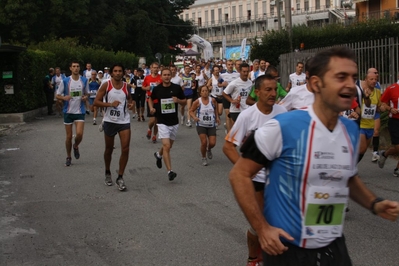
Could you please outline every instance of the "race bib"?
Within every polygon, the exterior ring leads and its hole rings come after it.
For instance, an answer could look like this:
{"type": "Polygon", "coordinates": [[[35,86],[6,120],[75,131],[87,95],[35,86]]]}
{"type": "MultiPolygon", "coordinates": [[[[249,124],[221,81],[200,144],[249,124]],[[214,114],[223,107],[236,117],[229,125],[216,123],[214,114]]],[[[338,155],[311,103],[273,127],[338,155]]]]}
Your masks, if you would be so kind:
{"type": "Polygon", "coordinates": [[[118,107],[113,107],[115,108],[111,109],[109,115],[110,115],[110,119],[113,121],[118,121],[121,117],[121,116],[123,113],[123,107],[122,105],[118,105],[118,107]]]}
{"type": "Polygon", "coordinates": [[[219,94],[220,90],[220,88],[216,85],[215,84],[214,89],[215,93],[218,94],[219,94]]]}
{"type": "Polygon", "coordinates": [[[337,237],[341,237],[342,233],[346,207],[349,195],[349,187],[340,188],[322,187],[313,186],[309,188],[306,197],[306,210],[303,223],[302,232],[302,238],[314,238],[337,237]]]}
{"type": "Polygon", "coordinates": [[[135,88],[131,87],[131,94],[134,94],[135,92],[135,88]]]}
{"type": "Polygon", "coordinates": [[[144,81],[140,79],[138,80],[137,81],[137,87],[142,87],[143,82],[144,81]]]}
{"type": "Polygon", "coordinates": [[[376,111],[376,105],[372,104],[371,103],[370,107],[364,106],[364,108],[361,116],[363,117],[361,118],[370,119],[374,119],[374,118],[376,111]]]}
{"type": "Polygon", "coordinates": [[[174,103],[172,98],[168,98],[166,99],[161,99],[161,112],[162,114],[166,114],[175,113],[176,112],[175,107],[175,103],[174,103]]]}
{"type": "Polygon", "coordinates": [[[95,90],[91,90],[90,93],[90,98],[95,98],[97,93],[97,91],[95,90]]]}

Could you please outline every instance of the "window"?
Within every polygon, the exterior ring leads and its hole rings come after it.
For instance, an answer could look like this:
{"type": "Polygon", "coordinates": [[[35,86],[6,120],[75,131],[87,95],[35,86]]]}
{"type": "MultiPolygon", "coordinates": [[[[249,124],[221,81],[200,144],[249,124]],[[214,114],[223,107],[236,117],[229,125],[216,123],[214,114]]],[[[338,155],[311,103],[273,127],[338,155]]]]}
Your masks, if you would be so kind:
{"type": "MultiPolygon", "coordinates": [[[[300,0],[296,0],[296,10],[298,10],[299,12],[300,8],[300,0]]],[[[325,0],[328,1],[330,0],[325,0]]]]}
{"type": "Polygon", "coordinates": [[[222,10],[220,7],[218,10],[218,18],[219,24],[222,20],[222,10]]]}
{"type": "Polygon", "coordinates": [[[211,10],[211,24],[213,25],[215,22],[215,17],[214,10],[211,10]]]}
{"type": "Polygon", "coordinates": [[[236,17],[236,7],[234,6],[232,6],[232,14],[231,14],[233,19],[237,18],[236,17]]]}
{"type": "Polygon", "coordinates": [[[255,2],[254,11],[255,15],[254,13],[255,19],[257,18],[258,10],[258,4],[259,3],[255,2]]]}
{"type": "Polygon", "coordinates": [[[207,26],[209,24],[208,11],[207,9],[205,12],[205,22],[207,26]]]}
{"type": "Polygon", "coordinates": [[[247,20],[251,20],[251,10],[247,10],[247,20]]]}
{"type": "Polygon", "coordinates": [[[319,10],[320,8],[320,0],[316,0],[315,6],[316,4],[316,10],[319,10]]]}
{"type": "Polygon", "coordinates": [[[186,15],[185,18],[186,21],[190,20],[189,19],[189,14],[188,13],[184,14],[186,15]]]}
{"type": "Polygon", "coordinates": [[[265,16],[267,12],[266,9],[266,1],[263,1],[262,4],[262,15],[265,16]]]}
{"type": "Polygon", "coordinates": [[[330,0],[326,0],[325,6],[327,7],[325,8],[330,8],[330,0]]]}
{"type": "Polygon", "coordinates": [[[274,5],[270,5],[270,16],[274,16],[274,12],[275,6],[274,5]]]}
{"type": "Polygon", "coordinates": [[[225,17],[225,21],[227,24],[229,20],[228,19],[228,14],[226,12],[225,17]]]}
{"type": "Polygon", "coordinates": [[[198,26],[201,27],[202,25],[201,17],[199,17],[198,20],[198,26]]]}
{"type": "Polygon", "coordinates": [[[239,5],[239,18],[241,19],[243,16],[243,6],[241,5],[239,5]]]}
{"type": "Polygon", "coordinates": [[[304,5],[305,11],[309,11],[309,1],[307,0],[305,0],[304,5]]]}
{"type": "Polygon", "coordinates": [[[284,5],[283,7],[284,3],[283,1],[278,1],[278,2],[280,6],[280,12],[283,14],[285,14],[284,5]]]}
{"type": "Polygon", "coordinates": [[[195,21],[195,12],[193,12],[192,15],[192,21],[195,21]]]}

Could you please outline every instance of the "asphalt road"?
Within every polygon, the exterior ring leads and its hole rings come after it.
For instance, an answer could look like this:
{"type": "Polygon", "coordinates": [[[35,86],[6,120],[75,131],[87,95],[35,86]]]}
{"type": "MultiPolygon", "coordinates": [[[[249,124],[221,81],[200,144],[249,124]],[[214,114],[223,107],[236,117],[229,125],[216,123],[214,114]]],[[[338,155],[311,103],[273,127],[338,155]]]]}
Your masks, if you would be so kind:
{"type": "MultiPolygon", "coordinates": [[[[224,130],[218,130],[217,145],[213,151],[214,157],[206,168],[201,165],[199,142],[195,128],[180,126],[177,139],[172,150],[172,165],[178,176],[172,183],[168,180],[166,170],[156,168],[153,154],[161,145],[152,143],[145,138],[147,123],[133,121],[130,156],[125,175],[127,191],[119,192],[115,186],[107,187],[104,183],[103,151],[104,147],[103,134],[98,132],[98,126],[92,126],[90,115],[86,120],[84,138],[80,146],[81,156],[79,160],[72,159],[72,167],[64,167],[65,157],[64,139],[65,133],[61,117],[46,117],[16,127],[6,132],[0,139],[0,265],[245,265],[247,254],[245,233],[248,225],[234,199],[228,180],[228,172],[232,165],[222,153],[224,130]]],[[[352,202],[345,223],[345,232],[347,243],[354,265],[399,265],[399,236],[398,223],[389,222],[375,216],[352,202]]],[[[379,169],[376,164],[370,162],[371,152],[363,160],[359,166],[359,171],[365,183],[379,196],[399,200],[399,178],[391,176],[396,162],[389,158],[384,169],[379,169]]],[[[112,171],[115,180],[120,150],[119,140],[117,136],[112,171]]]]}

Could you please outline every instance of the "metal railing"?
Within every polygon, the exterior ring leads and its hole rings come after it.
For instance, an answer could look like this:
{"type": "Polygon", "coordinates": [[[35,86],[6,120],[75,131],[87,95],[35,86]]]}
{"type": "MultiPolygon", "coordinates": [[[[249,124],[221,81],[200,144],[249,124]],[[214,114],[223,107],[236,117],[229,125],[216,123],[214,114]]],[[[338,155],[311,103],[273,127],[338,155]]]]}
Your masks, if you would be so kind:
{"type": "MultiPolygon", "coordinates": [[[[368,69],[374,67],[379,71],[379,81],[383,90],[388,86],[396,82],[398,78],[399,64],[399,37],[391,38],[346,44],[344,44],[355,51],[357,59],[359,78],[363,80],[368,69]]],[[[282,86],[287,85],[289,74],[295,72],[295,67],[297,62],[306,62],[309,58],[313,57],[315,53],[327,47],[305,50],[301,52],[294,52],[280,55],[280,62],[279,67],[282,86]]]]}

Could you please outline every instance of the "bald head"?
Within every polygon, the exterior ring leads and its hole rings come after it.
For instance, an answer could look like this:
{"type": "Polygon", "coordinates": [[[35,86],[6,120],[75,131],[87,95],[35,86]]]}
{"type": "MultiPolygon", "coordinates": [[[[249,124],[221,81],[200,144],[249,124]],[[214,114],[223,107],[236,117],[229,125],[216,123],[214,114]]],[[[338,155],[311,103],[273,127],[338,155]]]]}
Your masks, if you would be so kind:
{"type": "Polygon", "coordinates": [[[375,72],[368,72],[365,79],[367,86],[368,87],[371,89],[373,89],[375,87],[378,80],[378,74],[375,74],[375,72]]]}
{"type": "MultiPolygon", "coordinates": [[[[367,75],[370,74],[375,74],[377,76],[377,80],[378,80],[379,74],[377,69],[375,68],[369,68],[367,71],[367,75]]],[[[367,79],[367,76],[366,77],[367,79]]]]}

